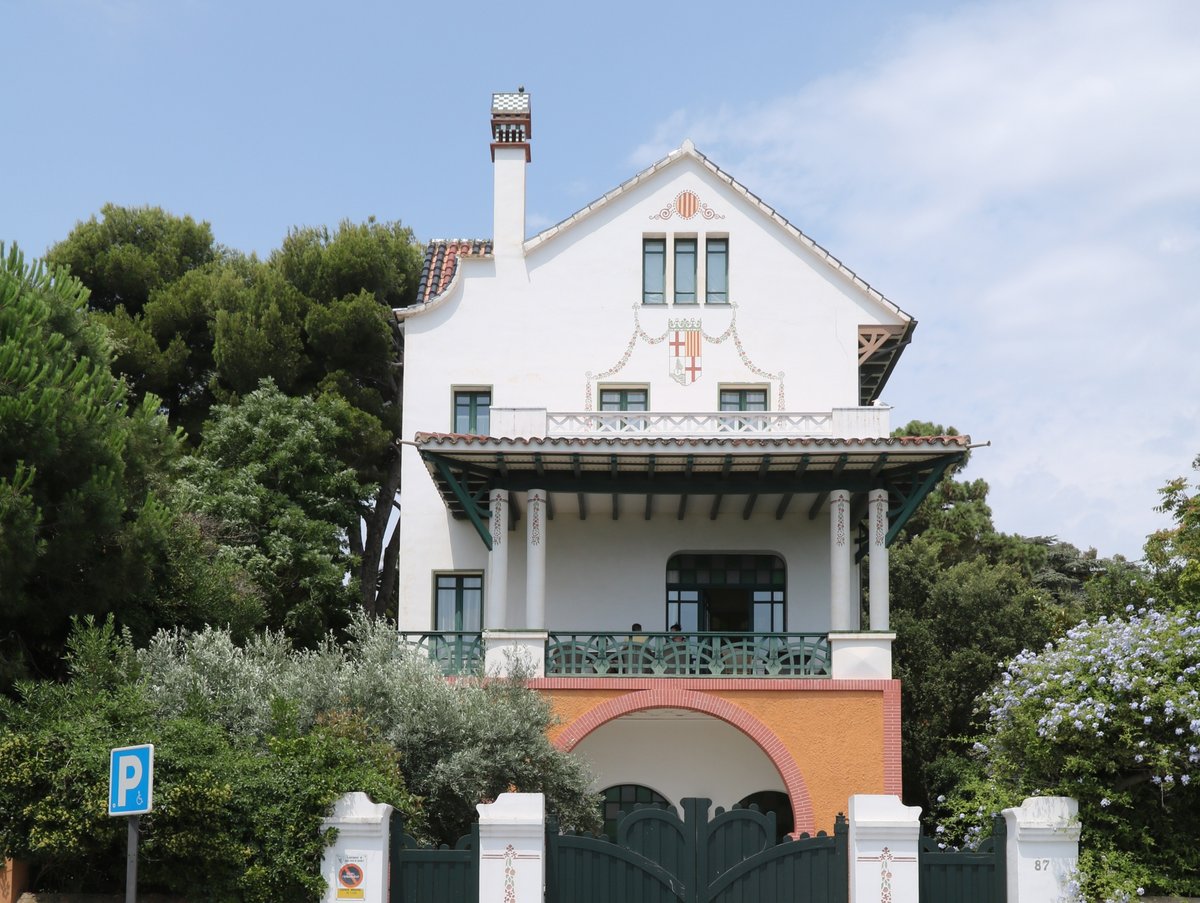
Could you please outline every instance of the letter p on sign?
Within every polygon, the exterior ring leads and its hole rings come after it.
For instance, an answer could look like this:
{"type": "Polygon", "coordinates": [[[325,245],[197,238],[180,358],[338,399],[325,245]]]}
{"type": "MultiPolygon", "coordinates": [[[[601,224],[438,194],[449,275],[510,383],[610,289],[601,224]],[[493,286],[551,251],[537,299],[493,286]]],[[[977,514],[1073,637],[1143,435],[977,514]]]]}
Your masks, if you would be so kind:
{"type": "Polygon", "coordinates": [[[113,749],[110,753],[109,815],[116,816],[145,814],[152,811],[153,764],[153,744],[113,749]]]}

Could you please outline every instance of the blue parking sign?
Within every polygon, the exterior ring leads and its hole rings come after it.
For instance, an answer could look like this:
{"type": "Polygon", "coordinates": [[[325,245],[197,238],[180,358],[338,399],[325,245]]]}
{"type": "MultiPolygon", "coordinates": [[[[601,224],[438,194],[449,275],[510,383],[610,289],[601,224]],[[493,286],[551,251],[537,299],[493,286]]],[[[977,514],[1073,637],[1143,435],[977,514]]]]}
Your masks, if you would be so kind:
{"type": "Polygon", "coordinates": [[[151,744],[112,749],[110,753],[110,783],[108,812],[110,816],[140,815],[150,812],[152,808],[154,746],[151,744]]]}

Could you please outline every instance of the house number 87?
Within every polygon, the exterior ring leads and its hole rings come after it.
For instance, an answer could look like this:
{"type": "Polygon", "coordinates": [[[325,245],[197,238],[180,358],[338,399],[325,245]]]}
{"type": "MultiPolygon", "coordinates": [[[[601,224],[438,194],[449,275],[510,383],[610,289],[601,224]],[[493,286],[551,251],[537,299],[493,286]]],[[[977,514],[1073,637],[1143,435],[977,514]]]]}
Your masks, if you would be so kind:
{"type": "Polygon", "coordinates": [[[1034,866],[1035,870],[1040,871],[1048,870],[1050,866],[1050,859],[1034,859],[1034,866]]]}

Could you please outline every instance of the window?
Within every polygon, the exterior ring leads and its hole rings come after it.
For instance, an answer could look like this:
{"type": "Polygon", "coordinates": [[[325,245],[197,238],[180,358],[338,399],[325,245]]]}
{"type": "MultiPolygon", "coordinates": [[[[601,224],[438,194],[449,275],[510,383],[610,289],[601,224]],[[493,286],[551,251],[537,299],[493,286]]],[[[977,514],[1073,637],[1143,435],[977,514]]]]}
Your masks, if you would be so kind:
{"type": "Polygon", "coordinates": [[[481,628],[482,616],[483,578],[481,574],[438,574],[435,578],[435,598],[434,629],[438,631],[479,632],[481,628]]]}
{"type": "Polygon", "coordinates": [[[662,304],[666,302],[665,286],[666,240],[662,238],[648,238],[643,240],[643,304],[662,304]]]}
{"type": "Polygon", "coordinates": [[[697,243],[695,238],[677,238],[674,243],[674,303],[679,304],[697,304],[697,243]]]}
{"type": "Polygon", "coordinates": [[[668,629],[679,623],[683,632],[701,631],[773,633],[785,631],[785,606],[786,572],[783,560],[778,555],[737,553],[697,554],[676,554],[668,560],[666,579],[666,618],[668,629]]]}
{"type": "Polygon", "coordinates": [[[490,430],[490,412],[491,392],[487,390],[464,390],[454,392],[454,432],[461,434],[488,435],[490,430]]]}
{"type": "Polygon", "coordinates": [[[728,304],[728,239],[707,239],[706,244],[706,304],[728,304]]]}
{"type": "MultiPolygon", "coordinates": [[[[644,388],[606,388],[600,387],[600,412],[644,412],[648,410],[648,390],[644,388]]],[[[618,431],[634,431],[646,429],[646,419],[642,417],[615,417],[604,419],[604,429],[618,431]]]]}
{"type": "Polygon", "coordinates": [[[767,389],[720,389],[720,411],[767,411],[767,389]]]}
{"type": "Polygon", "coordinates": [[[648,411],[648,390],[641,388],[631,388],[611,389],[601,388],[600,393],[600,411],[648,411]]]}

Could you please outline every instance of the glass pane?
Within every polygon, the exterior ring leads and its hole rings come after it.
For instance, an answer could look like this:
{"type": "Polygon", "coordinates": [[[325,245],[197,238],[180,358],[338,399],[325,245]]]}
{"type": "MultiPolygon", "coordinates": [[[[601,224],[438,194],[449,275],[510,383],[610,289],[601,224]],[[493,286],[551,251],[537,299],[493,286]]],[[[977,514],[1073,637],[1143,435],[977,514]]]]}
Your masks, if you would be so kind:
{"type": "Polygon", "coordinates": [[[645,239],[643,245],[643,303],[665,303],[665,239],[645,239]]]}
{"type": "Polygon", "coordinates": [[[452,588],[446,589],[441,587],[442,578],[439,578],[439,588],[437,592],[435,629],[439,631],[450,631],[458,629],[457,622],[456,591],[452,588]]]}
{"type": "Polygon", "coordinates": [[[696,239],[677,239],[675,243],[675,303],[696,303],[696,239]]]}
{"type": "Polygon", "coordinates": [[[625,394],[625,405],[624,410],[633,411],[648,411],[648,394],[646,390],[627,390],[625,394]]]}
{"type": "Polygon", "coordinates": [[[480,631],[481,625],[482,589],[476,589],[464,588],[462,595],[461,624],[457,629],[473,632],[480,631]]]}
{"type": "Polygon", "coordinates": [[[706,244],[706,299],[708,303],[728,303],[728,250],[727,239],[709,239],[706,244]]]}
{"type": "Polygon", "coordinates": [[[767,407],[766,390],[745,390],[744,394],[745,400],[743,410],[752,411],[766,411],[767,407]]]}
{"type": "Polygon", "coordinates": [[[600,411],[621,411],[621,392],[617,390],[601,390],[600,411]]]}

